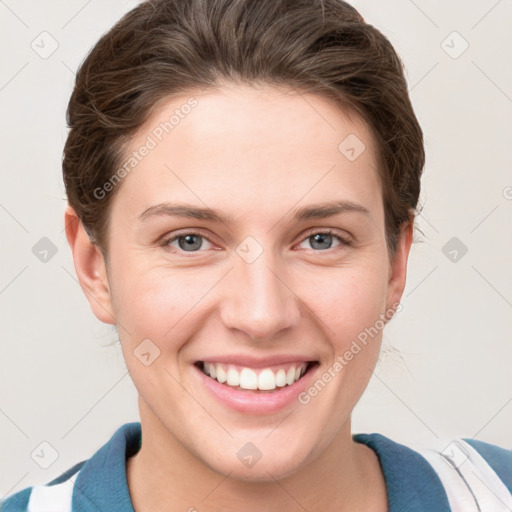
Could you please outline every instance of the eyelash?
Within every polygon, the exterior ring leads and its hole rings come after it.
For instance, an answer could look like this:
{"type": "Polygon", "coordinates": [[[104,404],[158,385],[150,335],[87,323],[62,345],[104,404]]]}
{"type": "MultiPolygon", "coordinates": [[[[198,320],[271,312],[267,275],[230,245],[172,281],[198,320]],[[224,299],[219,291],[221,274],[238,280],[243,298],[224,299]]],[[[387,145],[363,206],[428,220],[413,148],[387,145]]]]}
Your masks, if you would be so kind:
{"type": "MultiPolygon", "coordinates": [[[[316,234],[329,235],[339,240],[340,245],[349,247],[353,245],[353,241],[342,236],[333,230],[328,229],[326,230],[316,230],[308,232],[301,240],[301,243],[316,234]]],[[[181,237],[188,235],[195,235],[205,239],[210,243],[212,243],[209,238],[200,232],[189,231],[175,234],[171,237],[166,237],[159,243],[164,249],[168,249],[170,247],[170,243],[175,241],[181,237]]],[[[191,254],[199,253],[205,251],[184,251],[178,248],[174,248],[180,253],[191,254]]],[[[309,249],[315,253],[324,252],[328,252],[336,249],[336,247],[324,250],[318,249],[309,249]]]]}

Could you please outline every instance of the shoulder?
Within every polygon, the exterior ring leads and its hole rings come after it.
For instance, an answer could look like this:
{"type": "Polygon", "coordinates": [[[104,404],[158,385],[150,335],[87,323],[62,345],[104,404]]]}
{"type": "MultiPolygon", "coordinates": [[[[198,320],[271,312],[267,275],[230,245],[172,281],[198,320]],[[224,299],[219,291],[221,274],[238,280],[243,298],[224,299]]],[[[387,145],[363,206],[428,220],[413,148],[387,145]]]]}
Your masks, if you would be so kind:
{"type": "Polygon", "coordinates": [[[384,476],[387,488],[389,508],[390,512],[404,512],[410,510],[417,512],[449,512],[450,508],[447,497],[442,484],[435,471],[425,458],[418,452],[410,447],[399,443],[381,434],[374,433],[370,434],[359,434],[353,435],[354,441],[362,443],[373,449],[377,454],[384,476]]]}
{"type": "Polygon", "coordinates": [[[354,440],[366,444],[377,452],[386,481],[391,511],[408,510],[406,502],[413,503],[418,511],[434,510],[438,511],[451,510],[453,490],[460,484],[465,488],[472,478],[476,486],[480,485],[478,480],[485,479],[489,480],[482,493],[489,493],[489,487],[502,494],[505,499],[511,499],[512,489],[512,451],[489,443],[467,439],[439,439],[425,446],[407,446],[396,442],[380,434],[358,434],[353,436],[354,440]]]}
{"type": "Polygon", "coordinates": [[[489,443],[477,440],[464,438],[463,440],[475,449],[480,455],[489,465],[495,472],[507,488],[512,495],[512,449],[508,449],[489,443]]]}
{"type": "Polygon", "coordinates": [[[34,512],[52,510],[67,512],[72,510],[88,510],[92,503],[102,510],[120,510],[128,512],[133,512],[126,479],[126,470],[125,461],[127,457],[135,453],[140,447],[141,435],[140,423],[134,422],[125,424],[118,428],[111,438],[89,459],[76,464],[49,483],[28,487],[6,497],[0,501],[0,511],[5,512],[34,512]]]}
{"type": "MultiPolygon", "coordinates": [[[[0,501],[0,510],[3,512],[22,512],[34,509],[30,504],[36,501],[40,502],[43,501],[46,503],[52,499],[52,506],[56,506],[57,504],[61,507],[65,507],[67,502],[71,503],[71,499],[76,475],[87,461],[83,461],[76,464],[58,477],[46,484],[28,487],[9,496],[0,501]]],[[[66,507],[61,510],[67,510],[66,507]]]]}

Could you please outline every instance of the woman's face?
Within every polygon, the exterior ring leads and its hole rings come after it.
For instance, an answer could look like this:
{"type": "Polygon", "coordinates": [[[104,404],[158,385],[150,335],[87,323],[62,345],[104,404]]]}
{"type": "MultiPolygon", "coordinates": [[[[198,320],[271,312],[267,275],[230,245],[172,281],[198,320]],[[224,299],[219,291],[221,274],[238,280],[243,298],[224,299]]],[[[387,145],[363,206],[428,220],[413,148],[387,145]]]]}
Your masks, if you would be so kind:
{"type": "Polygon", "coordinates": [[[348,117],[325,98],[284,89],[226,86],[220,90],[179,96],[161,105],[128,148],[124,176],[112,204],[109,235],[108,300],[90,302],[98,317],[109,322],[104,310],[111,311],[119,330],[126,365],[138,391],[144,441],[165,453],[165,446],[180,446],[202,464],[237,479],[264,480],[289,475],[316,459],[332,442],[349,442],[350,414],[368,382],[377,361],[385,315],[398,304],[403,290],[411,232],[402,237],[394,264],[388,260],[381,189],[376,168],[376,152],[369,131],[357,117],[348,117]],[[213,366],[215,379],[203,372],[213,366]],[[298,381],[294,380],[307,364],[307,371],[298,381]]]}

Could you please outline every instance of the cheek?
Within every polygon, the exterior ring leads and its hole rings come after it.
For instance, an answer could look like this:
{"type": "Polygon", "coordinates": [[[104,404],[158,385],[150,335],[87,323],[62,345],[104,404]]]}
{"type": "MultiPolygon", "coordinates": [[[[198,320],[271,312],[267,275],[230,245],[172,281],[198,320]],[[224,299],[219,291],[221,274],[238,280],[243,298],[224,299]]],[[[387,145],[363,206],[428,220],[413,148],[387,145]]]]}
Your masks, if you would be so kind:
{"type": "MultiPolygon", "coordinates": [[[[129,333],[126,340],[132,348],[146,338],[168,348],[171,342],[173,352],[178,350],[212,315],[222,307],[222,297],[229,297],[232,293],[228,280],[221,279],[225,272],[208,268],[172,268],[159,266],[151,268],[136,264],[138,260],[115,261],[117,272],[113,278],[114,288],[112,292],[116,308],[115,315],[118,322],[129,333]]],[[[342,350],[365,329],[374,325],[385,305],[387,269],[379,258],[367,258],[363,261],[341,267],[324,268],[304,267],[291,270],[284,280],[291,290],[288,299],[296,302],[295,306],[301,310],[301,323],[313,323],[323,331],[337,353],[342,350]]]]}
{"type": "Polygon", "coordinates": [[[374,324],[384,310],[386,295],[386,281],[384,277],[386,270],[383,265],[377,265],[372,268],[366,266],[338,269],[331,269],[329,273],[317,274],[306,281],[310,284],[306,287],[304,277],[296,280],[297,294],[301,299],[314,313],[320,325],[331,340],[336,340],[337,349],[341,349],[360,333],[374,324]]]}
{"type": "Polygon", "coordinates": [[[218,276],[205,272],[201,272],[196,269],[180,270],[162,268],[142,269],[133,267],[124,269],[123,276],[118,276],[117,286],[113,292],[118,309],[116,313],[116,319],[124,325],[129,333],[133,343],[142,337],[156,340],[173,339],[175,332],[179,330],[180,338],[187,338],[186,330],[194,321],[201,308],[201,298],[210,291],[218,280],[218,276]]]}

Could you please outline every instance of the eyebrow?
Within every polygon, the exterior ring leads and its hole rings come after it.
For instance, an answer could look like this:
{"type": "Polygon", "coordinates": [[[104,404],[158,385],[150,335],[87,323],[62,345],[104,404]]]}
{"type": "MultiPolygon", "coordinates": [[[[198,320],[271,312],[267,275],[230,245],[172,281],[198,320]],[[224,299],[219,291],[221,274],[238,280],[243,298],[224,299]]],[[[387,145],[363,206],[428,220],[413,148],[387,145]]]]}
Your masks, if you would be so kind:
{"type": "MultiPolygon", "coordinates": [[[[173,216],[203,220],[228,224],[232,223],[232,218],[215,209],[204,207],[195,207],[184,204],[164,202],[150,207],[143,211],[137,218],[142,222],[146,221],[149,218],[155,216],[173,216]]],[[[314,204],[297,210],[292,219],[298,221],[302,221],[314,219],[322,219],[344,213],[351,212],[359,213],[371,217],[370,211],[362,205],[351,201],[345,200],[314,204]]]]}

